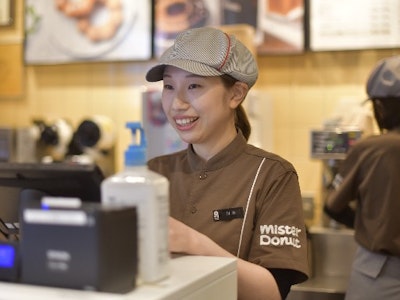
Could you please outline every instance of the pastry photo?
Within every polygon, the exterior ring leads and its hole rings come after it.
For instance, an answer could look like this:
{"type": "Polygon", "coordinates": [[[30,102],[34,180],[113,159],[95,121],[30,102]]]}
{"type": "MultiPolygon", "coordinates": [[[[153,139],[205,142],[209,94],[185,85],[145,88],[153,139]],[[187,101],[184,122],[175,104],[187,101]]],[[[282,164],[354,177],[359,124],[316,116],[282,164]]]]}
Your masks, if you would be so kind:
{"type": "Polygon", "coordinates": [[[26,17],[27,49],[25,57],[27,63],[59,63],[86,60],[114,60],[137,59],[148,59],[151,55],[151,9],[149,1],[145,1],[139,5],[138,1],[122,0],[44,0],[40,1],[26,0],[26,17]],[[132,44],[140,44],[141,47],[132,48],[132,44]]]}

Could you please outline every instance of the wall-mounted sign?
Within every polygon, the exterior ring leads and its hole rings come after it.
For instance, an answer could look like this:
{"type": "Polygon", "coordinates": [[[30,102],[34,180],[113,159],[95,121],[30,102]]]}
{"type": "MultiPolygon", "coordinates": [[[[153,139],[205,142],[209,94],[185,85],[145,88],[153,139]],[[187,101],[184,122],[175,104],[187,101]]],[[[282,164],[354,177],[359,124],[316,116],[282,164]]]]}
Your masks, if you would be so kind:
{"type": "Polygon", "coordinates": [[[25,8],[26,12],[25,19],[26,34],[25,61],[29,64],[42,64],[63,63],[83,61],[100,61],[145,60],[151,58],[151,0],[134,1],[130,0],[66,1],[43,0],[39,1],[33,0],[25,0],[25,8]]]}
{"type": "Polygon", "coordinates": [[[220,15],[220,1],[210,0],[155,0],[154,35],[154,48],[155,56],[158,57],[168,48],[172,45],[174,40],[179,33],[188,29],[206,26],[213,26],[221,24],[220,15]]]}
{"type": "Polygon", "coordinates": [[[400,1],[394,0],[310,0],[310,49],[315,51],[334,50],[348,50],[367,49],[394,48],[400,46],[400,1]]]}
{"type": "Polygon", "coordinates": [[[304,21],[305,9],[304,0],[258,0],[257,28],[258,36],[258,46],[257,50],[258,54],[289,54],[304,52],[305,42],[304,21]]]}
{"type": "Polygon", "coordinates": [[[155,55],[160,56],[172,43],[177,34],[187,29],[205,26],[238,25],[243,24],[247,24],[253,27],[256,32],[254,43],[257,47],[257,54],[286,54],[304,52],[304,0],[226,0],[222,1],[208,0],[155,0],[155,32],[154,41],[155,55]]]}

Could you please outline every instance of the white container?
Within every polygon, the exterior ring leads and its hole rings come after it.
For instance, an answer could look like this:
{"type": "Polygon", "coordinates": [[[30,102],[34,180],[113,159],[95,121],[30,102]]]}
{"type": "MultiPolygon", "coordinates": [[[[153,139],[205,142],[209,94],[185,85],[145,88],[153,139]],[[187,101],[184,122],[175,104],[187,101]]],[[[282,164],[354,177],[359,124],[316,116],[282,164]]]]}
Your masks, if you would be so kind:
{"type": "Polygon", "coordinates": [[[104,180],[101,187],[102,197],[102,202],[104,205],[131,206],[136,206],[138,211],[138,225],[139,274],[138,278],[145,283],[151,283],[156,282],[169,276],[169,265],[170,259],[168,247],[168,227],[169,205],[169,182],[165,177],[148,169],[146,165],[146,144],[143,130],[139,123],[133,122],[128,122],[127,127],[132,129],[132,132],[135,137],[137,131],[140,130],[140,145],[131,144],[125,153],[125,170],[109,177],[104,180]]]}

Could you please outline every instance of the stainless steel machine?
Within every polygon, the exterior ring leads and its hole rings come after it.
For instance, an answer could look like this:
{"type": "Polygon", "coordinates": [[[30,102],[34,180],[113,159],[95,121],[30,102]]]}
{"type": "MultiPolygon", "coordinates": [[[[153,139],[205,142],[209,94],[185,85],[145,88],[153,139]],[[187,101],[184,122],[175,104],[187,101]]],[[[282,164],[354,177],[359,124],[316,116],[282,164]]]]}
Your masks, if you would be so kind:
{"type": "MultiPolygon", "coordinates": [[[[350,273],[353,254],[356,249],[356,244],[354,240],[354,230],[345,228],[325,215],[321,211],[321,224],[313,226],[309,228],[309,254],[311,273],[309,281],[293,286],[287,300],[343,300],[347,288],[347,284],[350,273]]],[[[321,160],[322,166],[322,185],[320,190],[322,202],[326,198],[330,184],[337,173],[341,163],[345,158],[348,151],[355,142],[360,139],[363,131],[355,130],[324,129],[311,131],[311,158],[321,160]]],[[[318,208],[322,210],[322,203],[318,208]]]]}
{"type": "MultiPolygon", "coordinates": [[[[326,198],[329,186],[337,173],[341,163],[345,158],[348,151],[354,143],[362,137],[362,131],[354,129],[347,130],[334,129],[330,130],[311,130],[311,158],[321,160],[322,164],[322,177],[321,196],[322,202],[326,198]]],[[[335,221],[322,214],[322,226],[327,227],[340,227],[340,225],[335,221]]]]}

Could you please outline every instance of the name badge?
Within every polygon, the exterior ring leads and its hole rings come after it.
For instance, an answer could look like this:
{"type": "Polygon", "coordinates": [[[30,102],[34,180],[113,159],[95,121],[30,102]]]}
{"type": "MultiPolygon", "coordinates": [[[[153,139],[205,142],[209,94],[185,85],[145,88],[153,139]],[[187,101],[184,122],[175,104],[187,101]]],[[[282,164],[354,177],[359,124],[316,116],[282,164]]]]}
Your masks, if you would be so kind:
{"type": "Polygon", "coordinates": [[[241,207],[235,207],[237,208],[233,208],[214,210],[213,213],[213,217],[214,221],[228,221],[239,218],[243,218],[244,216],[244,209],[241,207]]]}

